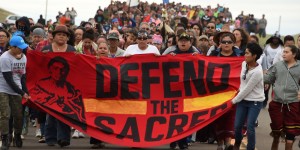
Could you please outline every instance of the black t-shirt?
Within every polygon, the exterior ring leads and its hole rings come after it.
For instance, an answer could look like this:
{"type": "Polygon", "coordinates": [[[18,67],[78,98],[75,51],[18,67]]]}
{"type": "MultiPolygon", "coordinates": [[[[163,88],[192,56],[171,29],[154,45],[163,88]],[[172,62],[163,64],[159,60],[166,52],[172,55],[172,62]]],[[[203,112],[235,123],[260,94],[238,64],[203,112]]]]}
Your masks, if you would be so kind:
{"type": "Polygon", "coordinates": [[[237,55],[233,52],[232,54],[228,56],[222,55],[222,53],[220,53],[220,57],[236,57],[237,55]]]}
{"type": "MultiPolygon", "coordinates": [[[[181,51],[178,46],[177,47],[173,52],[173,53],[177,54],[181,54],[194,53],[195,52],[192,47],[192,46],[186,51],[181,51]]],[[[170,51],[170,53],[171,53],[171,52],[170,51]]]]}
{"type": "MultiPolygon", "coordinates": [[[[51,44],[49,45],[48,45],[44,47],[43,47],[41,51],[49,50],[49,52],[53,52],[52,44],[51,44]]],[[[73,46],[69,45],[68,46],[66,52],[75,52],[76,50],[73,46]]]]}

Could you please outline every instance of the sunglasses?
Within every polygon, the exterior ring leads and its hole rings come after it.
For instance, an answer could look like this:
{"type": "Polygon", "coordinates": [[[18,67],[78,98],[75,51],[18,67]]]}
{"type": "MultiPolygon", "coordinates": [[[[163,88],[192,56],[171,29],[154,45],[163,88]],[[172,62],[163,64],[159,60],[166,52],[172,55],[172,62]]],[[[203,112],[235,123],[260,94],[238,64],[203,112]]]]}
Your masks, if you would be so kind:
{"type": "Polygon", "coordinates": [[[216,27],[212,26],[207,26],[208,29],[214,29],[216,27]]]}
{"type": "Polygon", "coordinates": [[[233,44],[233,42],[231,41],[221,41],[222,44],[233,44]]]}
{"type": "Polygon", "coordinates": [[[151,29],[149,28],[142,28],[142,30],[147,30],[147,31],[151,29]]]}
{"type": "Polygon", "coordinates": [[[145,37],[139,37],[136,39],[141,40],[147,40],[149,38],[145,37]]]}

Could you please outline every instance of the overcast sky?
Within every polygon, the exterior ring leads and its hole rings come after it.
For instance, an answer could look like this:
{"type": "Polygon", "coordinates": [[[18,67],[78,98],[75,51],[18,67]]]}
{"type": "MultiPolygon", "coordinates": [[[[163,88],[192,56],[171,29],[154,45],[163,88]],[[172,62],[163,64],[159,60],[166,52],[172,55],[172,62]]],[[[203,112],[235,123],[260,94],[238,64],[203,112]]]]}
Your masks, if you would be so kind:
{"type": "MultiPolygon", "coordinates": [[[[262,14],[265,14],[267,21],[268,19],[267,34],[274,34],[279,28],[279,19],[281,15],[281,21],[280,32],[282,35],[286,35],[290,34],[292,35],[300,33],[300,19],[299,12],[300,0],[246,0],[248,1],[240,0],[175,0],[170,0],[170,2],[181,2],[187,5],[200,5],[203,7],[210,5],[214,8],[219,2],[219,4],[229,8],[234,18],[243,10],[245,15],[251,13],[257,18],[261,18],[262,14]]],[[[90,18],[93,18],[99,6],[103,8],[108,6],[111,0],[48,0],[48,4],[47,19],[52,19],[53,21],[58,13],[58,11],[65,12],[66,7],[74,7],[78,14],[76,21],[77,25],[82,20],[86,21],[90,18]]],[[[45,17],[46,9],[46,0],[1,0],[1,7],[12,12],[22,16],[28,16],[33,18],[36,22],[41,13],[45,17]]],[[[146,0],[149,2],[162,2],[162,0],[146,0]]]]}

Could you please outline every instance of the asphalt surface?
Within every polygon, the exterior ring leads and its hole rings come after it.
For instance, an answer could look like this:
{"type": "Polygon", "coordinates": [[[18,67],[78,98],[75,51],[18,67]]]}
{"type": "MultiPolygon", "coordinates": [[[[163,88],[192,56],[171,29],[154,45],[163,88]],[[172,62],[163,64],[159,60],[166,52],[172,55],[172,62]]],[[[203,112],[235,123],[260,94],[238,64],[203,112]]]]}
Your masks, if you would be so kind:
{"type": "MultiPolygon", "coordinates": [[[[72,149],[79,150],[87,150],[91,149],[91,145],[89,143],[89,138],[87,135],[85,138],[77,139],[72,139],[71,141],[71,145],[67,147],[61,148],[57,145],[53,146],[48,146],[44,143],[38,143],[38,138],[35,137],[35,128],[31,126],[30,126],[28,135],[26,135],[24,140],[23,141],[23,145],[22,149],[33,150],[45,150],[49,149],[54,150],[62,150],[66,149],[68,150],[72,149]]],[[[257,150],[269,150],[271,146],[272,141],[272,137],[269,134],[271,130],[269,126],[270,122],[270,118],[267,109],[262,109],[260,114],[259,117],[259,127],[256,128],[256,142],[256,146],[257,150]]],[[[215,144],[195,143],[194,143],[188,148],[191,150],[216,150],[217,148],[216,142],[215,144]]],[[[107,146],[103,149],[114,150],[124,150],[128,149],[132,150],[132,148],[128,147],[124,147],[108,144],[105,145],[107,146]]],[[[168,150],[169,146],[168,145],[164,145],[164,146],[149,148],[144,148],[147,150],[168,150]]],[[[294,150],[299,149],[297,145],[298,145],[298,138],[295,143],[293,148],[294,150]]],[[[280,145],[279,150],[284,150],[284,142],[281,142],[280,145]]],[[[244,145],[242,145],[241,149],[245,149],[245,146],[247,139],[244,139],[244,145]]],[[[11,147],[10,150],[14,150],[20,149],[15,147],[11,147]]],[[[1,140],[0,143],[1,145],[1,140]]]]}

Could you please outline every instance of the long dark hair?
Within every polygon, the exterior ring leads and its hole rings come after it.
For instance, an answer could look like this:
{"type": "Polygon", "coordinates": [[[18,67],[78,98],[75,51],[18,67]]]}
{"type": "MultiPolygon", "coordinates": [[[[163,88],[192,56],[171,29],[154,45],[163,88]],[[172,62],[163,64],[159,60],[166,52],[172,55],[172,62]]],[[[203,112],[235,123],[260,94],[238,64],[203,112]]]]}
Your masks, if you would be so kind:
{"type": "Polygon", "coordinates": [[[292,54],[296,54],[295,59],[298,59],[299,57],[299,49],[294,45],[288,45],[285,47],[289,47],[291,50],[292,54]]]}
{"type": "Polygon", "coordinates": [[[249,35],[245,30],[241,28],[236,28],[238,29],[234,29],[232,33],[237,30],[238,31],[241,33],[241,37],[242,37],[240,49],[244,49],[242,48],[246,47],[247,44],[249,40],[249,35]]]}
{"type": "Polygon", "coordinates": [[[68,27],[69,34],[70,32],[69,38],[67,42],[68,45],[75,46],[75,34],[73,30],[69,28],[68,27]]]}

